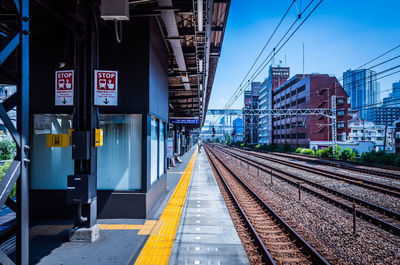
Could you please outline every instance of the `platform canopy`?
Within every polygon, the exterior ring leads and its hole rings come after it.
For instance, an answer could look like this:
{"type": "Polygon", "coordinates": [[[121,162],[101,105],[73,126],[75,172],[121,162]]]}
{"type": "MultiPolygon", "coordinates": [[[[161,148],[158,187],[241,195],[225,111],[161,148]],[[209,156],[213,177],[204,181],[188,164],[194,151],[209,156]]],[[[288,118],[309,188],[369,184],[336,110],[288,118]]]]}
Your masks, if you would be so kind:
{"type": "Polygon", "coordinates": [[[169,109],[170,117],[188,117],[199,118],[199,123],[193,127],[203,125],[206,114],[218,62],[221,53],[221,49],[229,11],[230,4],[230,0],[195,0],[191,1],[173,0],[160,0],[156,1],[136,0],[131,2],[131,16],[154,15],[157,19],[160,28],[162,32],[170,56],[169,65],[169,109]]]}

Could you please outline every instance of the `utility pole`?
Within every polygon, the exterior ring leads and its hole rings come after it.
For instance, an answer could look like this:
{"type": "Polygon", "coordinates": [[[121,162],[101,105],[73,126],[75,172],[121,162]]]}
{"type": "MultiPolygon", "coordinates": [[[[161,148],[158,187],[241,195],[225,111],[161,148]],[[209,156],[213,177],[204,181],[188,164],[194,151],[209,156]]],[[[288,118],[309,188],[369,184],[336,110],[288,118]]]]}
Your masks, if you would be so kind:
{"type": "Polygon", "coordinates": [[[386,119],[386,121],[384,133],[384,139],[383,148],[383,152],[386,152],[386,144],[387,138],[386,134],[387,136],[387,132],[388,124],[386,119]]]}
{"type": "Polygon", "coordinates": [[[336,97],[337,96],[333,95],[331,97],[331,118],[332,136],[333,153],[333,157],[334,159],[337,149],[337,125],[336,106],[336,97]]]}

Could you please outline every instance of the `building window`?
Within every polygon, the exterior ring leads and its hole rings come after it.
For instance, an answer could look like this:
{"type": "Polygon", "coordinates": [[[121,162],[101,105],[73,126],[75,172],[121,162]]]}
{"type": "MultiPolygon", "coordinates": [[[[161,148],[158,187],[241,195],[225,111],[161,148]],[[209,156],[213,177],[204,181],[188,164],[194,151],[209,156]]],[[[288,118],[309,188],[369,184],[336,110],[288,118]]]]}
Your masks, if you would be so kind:
{"type": "Polygon", "coordinates": [[[344,110],[341,110],[337,112],[337,115],[340,116],[344,116],[345,112],[344,110]]]}
{"type": "Polygon", "coordinates": [[[337,100],[337,104],[344,104],[345,101],[344,98],[338,98],[337,100]]]}
{"type": "Polygon", "coordinates": [[[297,138],[300,139],[305,139],[306,138],[306,134],[304,133],[299,133],[297,138]]]}
{"type": "Polygon", "coordinates": [[[345,124],[343,123],[337,123],[337,128],[344,128],[345,126],[345,124]]]}
{"type": "Polygon", "coordinates": [[[305,91],[305,85],[302,86],[298,88],[297,89],[297,93],[299,93],[305,91]]]}
{"type": "Polygon", "coordinates": [[[301,104],[306,102],[306,98],[304,97],[302,98],[301,98],[297,100],[297,104],[301,104]]]}

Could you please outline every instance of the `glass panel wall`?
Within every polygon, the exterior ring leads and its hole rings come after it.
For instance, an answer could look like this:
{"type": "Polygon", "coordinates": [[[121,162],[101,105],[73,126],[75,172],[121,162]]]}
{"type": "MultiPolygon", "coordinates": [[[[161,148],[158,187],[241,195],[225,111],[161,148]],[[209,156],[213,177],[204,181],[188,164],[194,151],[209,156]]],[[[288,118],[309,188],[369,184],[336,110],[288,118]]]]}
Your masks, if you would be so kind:
{"type": "Polygon", "coordinates": [[[67,188],[67,176],[73,174],[74,170],[72,156],[72,150],[70,145],[66,148],[62,147],[47,147],[46,142],[47,134],[68,134],[68,130],[72,128],[72,119],[71,115],[61,114],[35,114],[33,117],[33,131],[32,138],[31,159],[32,161],[30,169],[31,174],[30,181],[30,188],[38,190],[43,189],[58,190],[67,188]]]}
{"type": "MultiPolygon", "coordinates": [[[[104,114],[100,116],[100,126],[103,130],[104,140],[103,146],[97,148],[98,152],[98,190],[141,190],[142,162],[142,115],[138,114],[104,114]]],[[[67,176],[73,174],[74,170],[71,146],[65,147],[46,147],[46,140],[47,134],[67,134],[72,127],[72,119],[71,115],[59,114],[34,114],[33,119],[32,150],[32,156],[30,185],[31,189],[43,189],[50,190],[67,188],[67,176]]]]}
{"type": "Polygon", "coordinates": [[[158,127],[158,121],[152,117],[151,122],[151,148],[150,153],[151,157],[150,174],[150,183],[153,184],[158,178],[158,127]]]}
{"type": "Polygon", "coordinates": [[[165,125],[161,120],[159,123],[160,127],[159,125],[159,176],[161,176],[164,172],[164,161],[165,137],[165,133],[164,131],[165,125]]]}
{"type": "Polygon", "coordinates": [[[138,114],[102,114],[100,117],[100,126],[103,130],[104,140],[104,145],[98,148],[98,190],[141,190],[142,158],[142,115],[138,114]]]}

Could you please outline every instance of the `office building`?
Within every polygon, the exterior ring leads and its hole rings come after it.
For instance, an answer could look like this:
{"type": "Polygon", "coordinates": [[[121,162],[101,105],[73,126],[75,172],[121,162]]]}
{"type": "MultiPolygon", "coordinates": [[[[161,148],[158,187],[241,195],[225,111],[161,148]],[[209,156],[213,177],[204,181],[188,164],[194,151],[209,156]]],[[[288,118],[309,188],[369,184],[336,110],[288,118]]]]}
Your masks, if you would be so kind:
{"type": "Polygon", "coordinates": [[[375,107],[378,102],[378,87],[376,77],[376,72],[371,70],[365,69],[361,69],[357,70],[348,70],[343,73],[343,87],[346,92],[350,98],[351,106],[353,110],[360,110],[360,119],[372,120],[371,114],[368,108],[375,107]]]}
{"type": "MultiPolygon", "coordinates": [[[[327,109],[331,109],[331,96],[336,94],[337,120],[337,141],[346,140],[349,132],[348,123],[351,117],[347,114],[350,106],[347,102],[348,96],[336,78],[336,77],[325,74],[313,74],[301,75],[299,74],[294,76],[274,90],[272,94],[272,105],[273,109],[314,109],[318,108],[327,109]]],[[[274,144],[281,144],[288,143],[294,146],[303,146],[308,147],[311,141],[332,141],[332,133],[331,120],[325,116],[321,115],[315,116],[298,115],[296,116],[276,116],[272,118],[272,140],[274,144]]]]}
{"type": "MultiPolygon", "coordinates": [[[[272,91],[274,90],[283,83],[286,82],[290,75],[290,67],[273,66],[271,65],[268,72],[268,76],[262,83],[260,87],[259,106],[260,110],[272,109],[271,100],[272,91]]],[[[261,143],[270,144],[271,142],[270,133],[272,129],[271,122],[272,118],[271,115],[267,115],[263,114],[265,115],[260,115],[259,120],[259,142],[261,143]]]]}
{"type": "Polygon", "coordinates": [[[400,81],[392,84],[392,93],[389,94],[389,96],[383,99],[383,106],[390,107],[399,107],[400,109],[400,81]]]}
{"type": "Polygon", "coordinates": [[[246,115],[246,111],[253,110],[257,110],[259,107],[259,93],[261,82],[252,82],[250,90],[245,91],[244,104],[244,137],[246,142],[251,143],[258,143],[258,127],[259,115],[246,115]]]}
{"type": "Polygon", "coordinates": [[[369,109],[369,112],[371,116],[371,120],[374,124],[379,125],[385,125],[392,126],[395,121],[400,118],[400,107],[396,107],[388,106],[382,105],[384,106],[376,107],[369,109]]]}
{"type": "Polygon", "coordinates": [[[243,141],[243,119],[237,118],[234,120],[233,121],[233,141],[243,141]]]}

